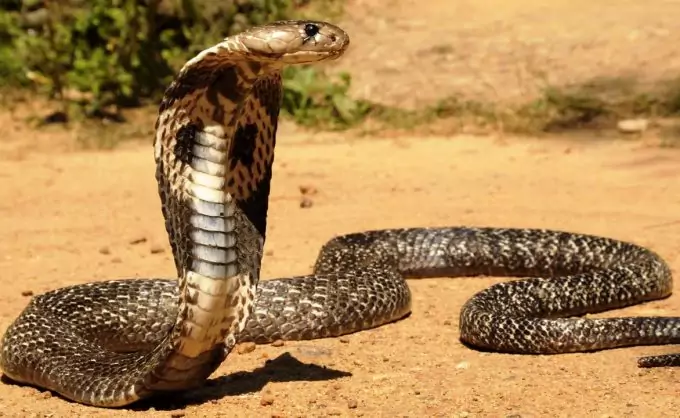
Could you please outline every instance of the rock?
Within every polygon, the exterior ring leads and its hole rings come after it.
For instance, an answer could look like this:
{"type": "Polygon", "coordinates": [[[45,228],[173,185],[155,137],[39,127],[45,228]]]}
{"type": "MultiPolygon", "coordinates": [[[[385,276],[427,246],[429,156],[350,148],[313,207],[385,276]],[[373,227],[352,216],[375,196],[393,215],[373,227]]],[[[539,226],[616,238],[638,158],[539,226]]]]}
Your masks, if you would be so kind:
{"type": "Polygon", "coordinates": [[[275,399],[274,395],[270,392],[268,391],[263,393],[260,400],[260,404],[263,406],[269,406],[273,404],[275,400],[275,399]]]}
{"type": "Polygon", "coordinates": [[[304,195],[314,195],[318,193],[318,191],[314,186],[308,185],[300,185],[299,188],[301,194],[304,195]]]}
{"type": "Polygon", "coordinates": [[[165,250],[166,249],[162,246],[157,244],[156,245],[152,245],[150,248],[150,253],[153,254],[159,254],[164,252],[165,250]]]}
{"type": "Polygon", "coordinates": [[[358,401],[354,398],[349,398],[347,401],[348,408],[351,409],[356,409],[358,406],[358,401]]]}
{"type": "Polygon", "coordinates": [[[455,367],[455,368],[461,370],[459,369],[465,370],[463,369],[468,369],[470,365],[469,366],[469,362],[465,361],[458,363],[455,367]]]}
{"type": "Polygon", "coordinates": [[[309,345],[303,345],[295,347],[296,353],[303,357],[315,358],[324,357],[329,357],[332,355],[332,351],[326,348],[309,345]]]}
{"type": "Polygon", "coordinates": [[[146,237],[136,237],[138,238],[131,239],[129,242],[130,245],[135,245],[139,244],[144,243],[148,240],[147,239],[146,237]]]}
{"type": "Polygon", "coordinates": [[[272,346],[275,347],[280,347],[284,346],[284,341],[279,339],[271,343],[272,346]]]}
{"type": "Polygon", "coordinates": [[[339,341],[342,343],[349,343],[350,341],[349,337],[345,336],[341,336],[340,338],[339,336],[339,341]]]}
{"type": "Polygon", "coordinates": [[[61,123],[61,124],[69,122],[68,121],[68,116],[69,115],[64,112],[60,111],[55,111],[44,117],[42,121],[43,124],[56,124],[61,123]]]}
{"type": "Polygon", "coordinates": [[[300,202],[300,208],[311,208],[313,205],[313,201],[309,198],[307,197],[303,197],[300,202]]]}
{"type": "Polygon", "coordinates": [[[627,120],[622,120],[617,123],[617,129],[621,132],[626,134],[641,133],[647,130],[649,123],[647,119],[625,119],[627,120]]]}
{"type": "Polygon", "coordinates": [[[111,252],[109,248],[109,247],[104,246],[99,249],[99,253],[105,255],[109,255],[111,252]]]}
{"type": "Polygon", "coordinates": [[[236,347],[236,352],[239,354],[246,354],[252,352],[256,349],[256,344],[252,342],[247,342],[241,344],[236,347]]]}
{"type": "Polygon", "coordinates": [[[31,290],[25,290],[21,292],[21,295],[25,297],[33,296],[34,294],[35,293],[31,290]]]}

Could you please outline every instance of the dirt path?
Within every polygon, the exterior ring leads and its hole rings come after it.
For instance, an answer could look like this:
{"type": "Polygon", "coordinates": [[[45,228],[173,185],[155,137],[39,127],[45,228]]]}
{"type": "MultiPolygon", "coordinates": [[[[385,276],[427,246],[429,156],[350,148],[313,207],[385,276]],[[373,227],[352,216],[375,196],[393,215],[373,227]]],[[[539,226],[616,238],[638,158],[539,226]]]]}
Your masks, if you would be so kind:
{"type": "MultiPolygon", "coordinates": [[[[571,141],[458,137],[440,138],[358,139],[320,134],[306,134],[284,129],[277,156],[263,277],[271,278],[308,272],[320,246],[333,235],[366,229],[407,226],[462,225],[558,228],[634,241],[658,251],[680,272],[680,150],[649,148],[639,141],[571,141]],[[300,185],[317,188],[311,208],[300,208],[300,185]]],[[[462,346],[458,339],[458,312],[467,298],[500,279],[449,279],[410,280],[414,298],[412,316],[395,324],[337,339],[286,343],[283,347],[262,346],[249,353],[231,355],[204,388],[162,403],[115,411],[86,408],[35,389],[0,383],[0,417],[122,416],[177,417],[314,417],[318,416],[419,417],[667,417],[680,409],[680,370],[642,370],[635,367],[638,355],[679,351],[678,347],[627,348],[596,353],[540,357],[482,353],[462,346]]],[[[338,65],[353,75],[353,95],[408,108],[453,95],[489,100],[526,100],[548,83],[583,82],[597,76],[622,77],[632,74],[650,82],[680,73],[677,22],[679,1],[559,0],[541,4],[528,0],[431,0],[426,8],[411,0],[350,0],[344,25],[352,37],[352,50],[338,65]]],[[[0,296],[0,333],[30,300],[28,295],[71,284],[122,277],[173,276],[174,268],[166,241],[153,174],[152,149],[135,144],[113,152],[73,152],[89,133],[52,127],[38,132],[24,126],[22,110],[13,116],[0,111],[0,296]]],[[[680,287],[674,297],[606,315],[680,315],[680,287]]],[[[151,123],[139,122],[140,134],[149,139],[151,123]]],[[[30,101],[21,106],[40,106],[30,101]]]]}
{"type": "MultiPolygon", "coordinates": [[[[404,138],[397,141],[338,140],[323,136],[283,135],[277,156],[263,277],[270,278],[308,272],[320,245],[335,234],[372,228],[430,225],[483,225],[517,227],[549,227],[611,236],[648,245],[666,258],[677,272],[680,267],[680,197],[677,193],[680,176],[680,151],[653,149],[634,142],[579,142],[512,140],[505,144],[482,138],[404,138]],[[300,185],[318,188],[311,208],[300,208],[300,185]]],[[[628,348],[597,353],[540,357],[483,353],[464,347],[458,340],[458,311],[468,297],[499,279],[444,279],[410,280],[414,296],[413,315],[399,323],[337,339],[286,343],[283,347],[262,346],[247,354],[232,354],[204,388],[179,397],[170,404],[154,404],[143,416],[336,416],[547,417],[663,417],[680,407],[679,370],[639,370],[635,359],[642,354],[671,352],[678,347],[628,348]],[[274,404],[263,406],[262,399],[271,396],[274,404]]],[[[111,152],[24,155],[21,160],[0,159],[0,303],[0,332],[4,330],[30,299],[21,292],[39,293],[60,286],[107,278],[173,275],[173,266],[166,242],[154,183],[151,147],[147,145],[111,152]]],[[[31,388],[0,384],[0,416],[139,416],[141,412],[97,410],[80,406],[31,388]]],[[[637,315],[679,315],[680,288],[676,297],[628,309],[622,313],[637,315]]]]}

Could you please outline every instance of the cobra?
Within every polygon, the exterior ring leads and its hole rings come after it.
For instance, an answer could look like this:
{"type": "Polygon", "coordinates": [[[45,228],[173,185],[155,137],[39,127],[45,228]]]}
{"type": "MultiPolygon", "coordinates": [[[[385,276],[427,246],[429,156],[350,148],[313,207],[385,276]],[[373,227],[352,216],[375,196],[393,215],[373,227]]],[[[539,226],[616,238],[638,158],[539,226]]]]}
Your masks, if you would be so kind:
{"type": "MultiPolygon", "coordinates": [[[[461,340],[475,346],[504,352],[542,354],[571,352],[645,344],[680,343],[680,319],[663,317],[590,319],[569,317],[667,297],[673,288],[669,266],[655,253],[636,245],[600,237],[534,229],[450,228],[414,228],[368,231],[332,238],[321,250],[312,275],[258,282],[266,233],[268,200],[282,90],[281,72],[285,65],[310,64],[341,57],[348,47],[350,37],[341,29],[326,22],[284,21],[251,28],[199,53],[185,64],[166,91],[159,108],[154,145],[156,176],[164,217],[178,278],[119,279],[61,288],[35,297],[5,332],[0,360],[4,374],[13,380],[52,390],[73,401],[101,407],[120,407],[153,395],[199,387],[227,356],[237,342],[311,339],[336,336],[379,326],[407,316],[412,298],[405,278],[492,275],[530,278],[496,284],[472,297],[461,310],[461,340]]],[[[642,366],[680,365],[679,354],[642,358],[642,366]]]]}

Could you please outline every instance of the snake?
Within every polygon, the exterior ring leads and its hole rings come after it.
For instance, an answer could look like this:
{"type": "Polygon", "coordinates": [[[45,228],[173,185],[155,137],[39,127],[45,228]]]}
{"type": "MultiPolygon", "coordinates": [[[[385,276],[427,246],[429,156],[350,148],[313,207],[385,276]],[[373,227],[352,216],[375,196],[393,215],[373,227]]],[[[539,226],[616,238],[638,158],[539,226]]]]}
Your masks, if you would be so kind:
{"type": "MultiPolygon", "coordinates": [[[[494,276],[511,277],[474,294],[462,307],[459,320],[460,340],[473,348],[519,354],[553,354],[591,351],[624,346],[680,343],[680,318],[662,317],[597,318],[586,315],[667,297],[672,293],[672,275],[668,264],[655,252],[635,244],[597,236],[546,229],[466,227],[418,227],[367,231],[335,236],[322,246],[311,274],[260,281],[277,126],[283,98],[282,70],[289,65],[311,65],[340,58],[349,47],[349,36],[343,29],[324,21],[286,20],[250,27],[198,53],[184,64],[163,94],[155,126],[154,159],[162,211],[178,277],[113,279],[58,288],[34,297],[3,334],[0,366],[8,380],[49,390],[70,401],[103,408],[123,407],[143,399],[200,387],[239,343],[328,338],[378,327],[407,317],[411,311],[411,294],[406,278],[494,276]]],[[[640,367],[679,366],[680,353],[639,358],[640,367]]]]}

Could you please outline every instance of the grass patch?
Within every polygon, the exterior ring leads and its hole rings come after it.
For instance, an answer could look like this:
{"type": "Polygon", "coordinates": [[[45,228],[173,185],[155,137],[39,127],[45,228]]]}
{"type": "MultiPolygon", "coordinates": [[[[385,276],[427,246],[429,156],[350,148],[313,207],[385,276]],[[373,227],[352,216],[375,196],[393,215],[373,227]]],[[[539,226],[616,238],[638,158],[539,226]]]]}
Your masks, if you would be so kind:
{"type": "MultiPolygon", "coordinates": [[[[370,118],[381,122],[380,128],[412,130],[442,119],[458,120],[457,127],[469,126],[489,130],[518,134],[538,135],[546,133],[556,133],[579,130],[610,130],[616,128],[617,122],[623,119],[636,118],[675,118],[680,116],[680,79],[664,81],[651,86],[646,86],[631,78],[598,78],[578,85],[545,87],[538,97],[523,103],[509,104],[468,100],[454,96],[443,99],[434,104],[415,110],[407,110],[369,103],[365,105],[364,119],[370,118]]],[[[663,128],[664,146],[677,146],[680,136],[680,127],[663,128]]]]}
{"type": "MultiPolygon", "coordinates": [[[[185,0],[174,2],[126,0],[93,0],[86,2],[66,0],[62,2],[36,2],[28,6],[13,2],[0,4],[0,87],[23,89],[39,94],[48,100],[60,102],[59,109],[75,119],[82,117],[107,118],[123,109],[158,102],[166,87],[183,64],[202,49],[251,26],[273,21],[295,18],[334,19],[342,13],[342,0],[244,0],[236,2],[216,2],[208,0],[185,0]]],[[[354,124],[361,116],[364,108],[359,101],[353,101],[346,93],[351,81],[348,74],[330,77],[317,69],[294,67],[285,72],[286,86],[283,111],[300,123],[310,126],[322,125],[335,128],[354,124]]]]}
{"type": "Polygon", "coordinates": [[[298,124],[309,127],[322,127],[328,129],[346,129],[362,122],[371,111],[373,105],[364,101],[352,99],[349,94],[349,89],[351,85],[351,76],[347,73],[340,73],[335,77],[331,77],[310,66],[305,67],[289,66],[283,71],[284,89],[282,108],[284,114],[289,116],[298,124]]]}
{"type": "MultiPolygon", "coordinates": [[[[177,2],[122,0],[95,0],[80,2],[66,0],[62,2],[35,2],[36,6],[17,6],[21,1],[0,4],[0,90],[19,89],[41,95],[55,105],[57,111],[68,115],[68,119],[86,125],[89,118],[109,123],[101,129],[117,130],[112,140],[102,139],[102,147],[110,147],[125,130],[110,122],[121,118],[121,109],[157,104],[164,90],[181,65],[203,48],[253,25],[291,17],[334,20],[341,16],[344,2],[337,0],[283,0],[224,2],[204,0],[184,0],[177,2]]],[[[349,129],[370,122],[380,129],[414,130],[441,120],[454,120],[457,127],[473,126],[491,130],[525,134],[614,127],[619,119],[635,117],[674,117],[680,114],[680,78],[651,86],[644,86],[635,79],[622,77],[600,78],[572,86],[547,85],[539,96],[524,103],[510,104],[470,100],[460,96],[451,96],[415,110],[406,110],[351,97],[351,76],[346,73],[331,75],[314,66],[292,66],[285,69],[282,115],[305,127],[338,130],[349,129]]],[[[433,50],[438,53],[447,53],[451,46],[442,44],[433,50]]],[[[668,130],[668,144],[675,144],[674,131],[668,130]]],[[[97,145],[83,142],[83,146],[92,147],[97,145]]]]}

